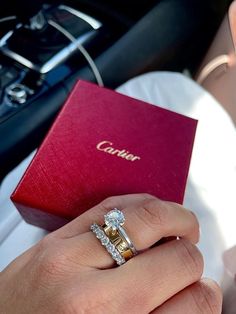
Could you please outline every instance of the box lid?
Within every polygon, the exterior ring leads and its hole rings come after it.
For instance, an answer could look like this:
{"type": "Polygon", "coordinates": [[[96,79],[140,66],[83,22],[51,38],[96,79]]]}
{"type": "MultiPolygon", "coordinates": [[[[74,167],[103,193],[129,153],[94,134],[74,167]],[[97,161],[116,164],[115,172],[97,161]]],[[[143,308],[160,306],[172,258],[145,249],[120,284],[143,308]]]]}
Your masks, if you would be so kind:
{"type": "MultiPolygon", "coordinates": [[[[37,153],[11,197],[18,208],[24,208],[24,216],[28,214],[34,216],[35,210],[68,219],[72,219],[109,196],[122,194],[143,192],[152,194],[162,199],[182,203],[189,167],[197,121],[173,112],[92,84],[84,81],[79,81],[73,90],[37,153]]],[[[40,219],[40,215],[32,223],[40,225],[40,219]]]]}

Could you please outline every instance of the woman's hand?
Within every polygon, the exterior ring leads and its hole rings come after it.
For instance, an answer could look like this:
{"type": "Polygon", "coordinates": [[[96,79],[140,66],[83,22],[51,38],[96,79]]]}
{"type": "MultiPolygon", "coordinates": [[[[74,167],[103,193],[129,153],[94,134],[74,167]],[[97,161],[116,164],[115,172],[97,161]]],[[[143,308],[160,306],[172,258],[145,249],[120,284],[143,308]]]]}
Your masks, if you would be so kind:
{"type": "Polygon", "coordinates": [[[0,275],[0,314],[7,314],[36,314],[105,313],[125,313],[186,314],[216,314],[221,313],[221,293],[219,288],[213,281],[201,279],[203,268],[203,259],[195,245],[199,238],[199,226],[196,218],[191,212],[176,204],[162,201],[152,196],[144,194],[110,197],[68,224],[47,236],[36,245],[12,262],[0,275]],[[116,268],[112,259],[95,236],[90,230],[90,225],[94,222],[103,224],[103,215],[114,207],[120,208],[126,217],[125,229],[140,254],[134,257],[121,266],[116,268]],[[180,236],[181,240],[168,241],[158,246],[152,246],[163,237],[180,236]]]}

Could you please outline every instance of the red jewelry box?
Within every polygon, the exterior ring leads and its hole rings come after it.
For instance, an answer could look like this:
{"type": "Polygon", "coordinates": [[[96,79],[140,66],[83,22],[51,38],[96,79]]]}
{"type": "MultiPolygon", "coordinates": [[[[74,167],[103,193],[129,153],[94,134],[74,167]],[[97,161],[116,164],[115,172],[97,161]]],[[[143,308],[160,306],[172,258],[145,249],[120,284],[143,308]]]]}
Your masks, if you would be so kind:
{"type": "Polygon", "coordinates": [[[54,230],[98,203],[109,196],[143,192],[152,194],[162,199],[182,203],[187,178],[197,121],[184,116],[98,86],[84,81],[79,81],[73,90],[33,160],[29,166],[11,197],[12,200],[23,217],[27,222],[49,230],[54,230]]]}

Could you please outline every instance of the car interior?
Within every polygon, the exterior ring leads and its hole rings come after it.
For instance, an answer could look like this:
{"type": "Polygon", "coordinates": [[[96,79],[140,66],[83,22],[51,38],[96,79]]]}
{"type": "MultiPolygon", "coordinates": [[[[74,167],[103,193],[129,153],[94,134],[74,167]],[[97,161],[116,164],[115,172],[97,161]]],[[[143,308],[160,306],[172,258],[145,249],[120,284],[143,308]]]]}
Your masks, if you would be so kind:
{"type": "MultiPolygon", "coordinates": [[[[204,120],[201,134],[202,146],[198,145],[195,181],[189,176],[186,190],[187,204],[200,220],[202,233],[211,245],[201,247],[215,264],[212,273],[216,273],[223,264],[229,264],[232,269],[231,273],[227,270],[224,275],[229,281],[224,288],[225,309],[222,313],[235,314],[235,292],[236,256],[235,235],[230,231],[235,230],[235,204],[236,153],[235,136],[230,137],[236,126],[236,95],[235,91],[236,69],[236,0],[149,0],[143,1],[123,0],[2,0],[0,14],[0,199],[0,272],[11,261],[46,235],[47,231],[25,223],[10,199],[12,191],[21,179],[33,157],[69,96],[77,81],[81,79],[114,90],[129,80],[143,74],[158,71],[165,71],[181,73],[183,78],[189,77],[187,86],[203,87],[202,91],[207,95],[202,104],[219,106],[218,110],[206,110],[199,120],[204,120]],[[212,124],[213,128],[209,128],[208,122],[213,115],[212,124]],[[219,230],[223,230],[226,236],[222,238],[219,230]],[[217,255],[214,255],[214,246],[218,248],[217,255]],[[204,151],[211,152],[209,159],[204,151]],[[195,203],[199,210],[190,207],[195,203]],[[220,120],[215,112],[224,117],[220,120]],[[224,251],[227,244],[227,253],[220,254],[224,251]]],[[[177,85],[174,96],[181,92],[181,84],[177,85]]],[[[186,108],[181,101],[181,108],[186,108]]]]}
{"type": "Polygon", "coordinates": [[[88,0],[53,1],[5,0],[1,2],[0,25],[0,158],[0,180],[34,149],[38,147],[49,128],[52,122],[77,80],[83,79],[114,89],[131,78],[150,71],[165,70],[182,72],[187,71],[189,75],[194,76],[227,10],[230,1],[171,0],[124,1],[88,0]]]}

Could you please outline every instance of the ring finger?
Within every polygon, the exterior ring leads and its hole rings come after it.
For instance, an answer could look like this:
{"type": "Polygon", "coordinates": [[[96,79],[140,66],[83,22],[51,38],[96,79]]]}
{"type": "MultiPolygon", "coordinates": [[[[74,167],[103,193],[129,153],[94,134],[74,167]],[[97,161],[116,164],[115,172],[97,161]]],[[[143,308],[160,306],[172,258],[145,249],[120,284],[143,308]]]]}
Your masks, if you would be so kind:
{"type": "MultiPolygon", "coordinates": [[[[126,219],[124,227],[126,232],[137,250],[140,251],[144,250],[150,247],[162,238],[172,236],[177,236],[188,239],[194,244],[198,241],[199,235],[199,227],[197,219],[192,213],[181,206],[170,202],[165,202],[151,196],[137,202],[134,195],[134,201],[131,203],[129,198],[126,206],[124,199],[122,211],[126,219]]],[[[108,253],[104,251],[104,255],[100,243],[92,232],[86,232],[67,239],[67,247],[77,251],[79,256],[79,261],[85,265],[97,268],[109,268],[115,263],[108,253]]],[[[94,210],[94,216],[89,211],[86,213],[90,218],[90,224],[96,221],[101,225],[105,222],[99,210],[99,218],[94,210]]],[[[104,209],[104,214],[112,209],[103,205],[104,209]]],[[[73,223],[74,227],[77,222],[79,230],[80,218],[78,218],[73,223]]],[[[82,218],[85,221],[86,216],[82,218]]],[[[89,230],[89,226],[87,226],[87,230],[89,230]]]]}

